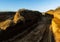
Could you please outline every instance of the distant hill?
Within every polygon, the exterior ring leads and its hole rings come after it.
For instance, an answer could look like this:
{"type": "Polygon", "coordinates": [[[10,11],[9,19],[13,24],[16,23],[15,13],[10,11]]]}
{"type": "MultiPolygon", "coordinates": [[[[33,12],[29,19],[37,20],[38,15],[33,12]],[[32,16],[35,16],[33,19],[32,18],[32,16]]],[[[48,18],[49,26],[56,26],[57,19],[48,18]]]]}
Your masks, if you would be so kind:
{"type": "Polygon", "coordinates": [[[5,20],[14,16],[16,12],[0,12],[0,22],[5,20]]]}

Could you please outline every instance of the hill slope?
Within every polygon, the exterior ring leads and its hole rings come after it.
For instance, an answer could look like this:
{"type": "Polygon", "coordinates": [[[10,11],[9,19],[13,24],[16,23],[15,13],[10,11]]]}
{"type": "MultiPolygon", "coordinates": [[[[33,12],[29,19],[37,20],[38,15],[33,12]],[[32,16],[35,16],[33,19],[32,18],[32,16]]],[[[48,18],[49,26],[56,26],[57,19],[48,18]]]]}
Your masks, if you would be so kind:
{"type": "Polygon", "coordinates": [[[55,37],[56,42],[60,42],[60,7],[57,8],[54,10],[53,11],[50,11],[50,13],[49,13],[49,11],[47,13],[52,14],[54,17],[52,21],[52,26],[51,26],[52,27],[52,30],[54,34],[54,37],[55,37]],[[53,11],[54,11],[54,12],[53,11]]]}

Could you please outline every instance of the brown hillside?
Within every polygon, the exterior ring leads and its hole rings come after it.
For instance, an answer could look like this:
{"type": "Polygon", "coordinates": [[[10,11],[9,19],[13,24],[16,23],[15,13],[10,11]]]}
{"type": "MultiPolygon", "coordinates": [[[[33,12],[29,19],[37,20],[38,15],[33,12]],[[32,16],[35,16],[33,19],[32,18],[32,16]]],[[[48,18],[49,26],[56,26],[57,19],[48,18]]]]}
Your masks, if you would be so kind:
{"type": "Polygon", "coordinates": [[[47,13],[53,15],[54,14],[54,10],[50,10],[45,13],[47,13]]]}
{"type": "Polygon", "coordinates": [[[52,30],[54,34],[55,40],[56,42],[60,42],[60,7],[57,8],[51,12],[52,11],[49,11],[46,13],[53,14],[54,17],[52,21],[52,30]],[[54,12],[53,13],[53,11],[54,11],[54,12]]]}

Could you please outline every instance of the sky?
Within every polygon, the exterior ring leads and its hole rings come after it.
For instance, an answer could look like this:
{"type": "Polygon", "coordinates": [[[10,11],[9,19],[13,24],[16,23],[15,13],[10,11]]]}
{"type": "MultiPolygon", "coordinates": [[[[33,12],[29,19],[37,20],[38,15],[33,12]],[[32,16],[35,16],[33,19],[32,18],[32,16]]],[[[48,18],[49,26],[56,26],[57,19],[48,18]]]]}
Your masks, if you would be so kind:
{"type": "Polygon", "coordinates": [[[44,12],[51,9],[54,9],[60,6],[60,0],[0,0],[0,11],[16,11],[23,8],[31,10],[35,10],[39,11],[44,12]]]}

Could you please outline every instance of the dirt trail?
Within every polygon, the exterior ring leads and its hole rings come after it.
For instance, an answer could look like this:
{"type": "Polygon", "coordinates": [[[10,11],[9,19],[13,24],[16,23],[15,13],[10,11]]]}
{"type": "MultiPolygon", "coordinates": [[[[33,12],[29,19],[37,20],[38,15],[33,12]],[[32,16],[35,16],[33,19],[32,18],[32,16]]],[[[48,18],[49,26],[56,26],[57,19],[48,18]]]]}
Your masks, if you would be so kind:
{"type": "Polygon", "coordinates": [[[13,42],[45,42],[43,41],[48,42],[50,41],[49,38],[49,33],[48,35],[49,31],[49,26],[51,25],[48,24],[46,19],[48,18],[44,17],[43,16],[42,21],[38,22],[39,25],[27,35],[21,39],[19,41],[19,39],[13,42]],[[43,39],[45,40],[40,40],[43,39]],[[45,19],[44,20],[44,18],[45,18],[45,19]],[[44,21],[45,21],[45,22],[44,23],[44,21]],[[43,37],[44,36],[46,37],[43,37]]]}

